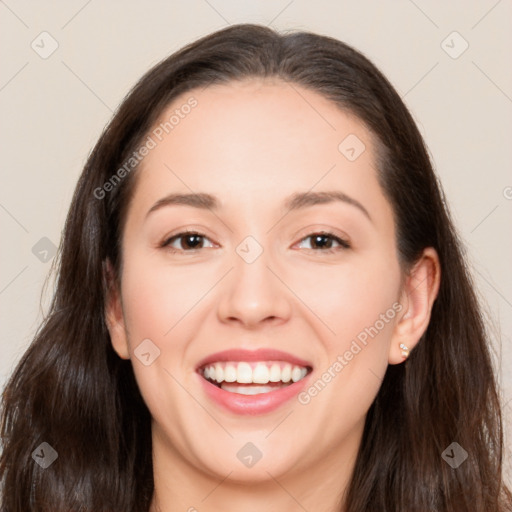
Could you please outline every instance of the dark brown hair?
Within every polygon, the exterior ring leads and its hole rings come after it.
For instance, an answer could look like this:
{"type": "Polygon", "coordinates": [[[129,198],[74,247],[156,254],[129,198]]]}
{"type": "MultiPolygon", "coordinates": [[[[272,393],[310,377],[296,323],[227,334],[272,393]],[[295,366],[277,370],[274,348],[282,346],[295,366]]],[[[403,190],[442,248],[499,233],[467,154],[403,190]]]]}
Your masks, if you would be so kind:
{"type": "Polygon", "coordinates": [[[272,77],[313,90],[363,121],[377,140],[379,182],[394,211],[400,264],[409,269],[426,246],[434,247],[439,253],[442,279],[426,333],[405,364],[389,366],[377,397],[369,409],[355,468],[340,509],[349,512],[427,512],[483,512],[512,510],[512,497],[502,480],[503,436],[499,398],[485,326],[459,241],[421,136],[407,108],[385,77],[360,53],[336,39],[305,32],[280,34],[266,27],[246,24],[232,26],[198,40],[162,61],[141,78],[119,108],[93,150],[79,179],[69,212],[58,256],[58,279],[49,312],[4,390],[1,428],[3,451],[0,461],[3,512],[99,512],[103,511],[148,512],[153,490],[150,414],[138,390],[130,361],[120,359],[113,350],[104,317],[106,286],[103,269],[108,258],[119,277],[121,265],[120,241],[125,214],[134,186],[134,170],[100,200],[94,191],[103,186],[139,146],[168,104],[177,96],[195,88],[257,77],[272,77]],[[42,442],[48,442],[58,453],[58,460],[44,470],[30,456],[42,442]],[[440,455],[453,441],[459,443],[470,456],[455,470],[440,455]]]}

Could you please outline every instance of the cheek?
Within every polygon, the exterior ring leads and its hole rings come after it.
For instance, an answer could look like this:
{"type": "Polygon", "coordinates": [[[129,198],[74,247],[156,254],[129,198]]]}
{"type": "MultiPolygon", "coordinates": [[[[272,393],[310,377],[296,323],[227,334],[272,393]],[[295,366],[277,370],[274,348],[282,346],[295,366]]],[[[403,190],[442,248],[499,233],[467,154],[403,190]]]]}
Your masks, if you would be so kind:
{"type": "Polygon", "coordinates": [[[125,322],[134,373],[139,388],[145,402],[157,424],[166,424],[169,432],[179,437],[180,422],[169,422],[169,410],[174,408],[184,414],[191,407],[189,396],[183,390],[182,385],[188,387],[187,375],[183,374],[182,362],[185,356],[188,341],[193,335],[193,326],[187,321],[193,313],[193,307],[210,286],[207,281],[201,288],[192,284],[193,272],[184,271],[183,268],[173,268],[152,264],[147,255],[139,258],[132,252],[123,269],[122,293],[125,322]],[[142,355],[149,353],[149,357],[142,355]]]}
{"type": "MultiPolygon", "coordinates": [[[[136,251],[132,251],[124,264],[122,280],[122,299],[126,333],[134,371],[142,392],[157,392],[169,386],[169,376],[164,369],[174,373],[174,367],[182,358],[185,342],[179,342],[187,337],[178,335],[179,330],[184,324],[179,321],[185,317],[193,302],[198,300],[198,294],[193,292],[193,288],[179,269],[171,269],[156,265],[144,254],[138,256],[136,251]]],[[[152,400],[154,395],[147,399],[152,400]]]]}
{"type": "Polygon", "coordinates": [[[142,338],[151,338],[156,344],[161,345],[167,343],[174,338],[173,333],[177,328],[178,323],[182,320],[211,286],[210,281],[193,269],[180,266],[173,267],[155,263],[149,258],[134,258],[125,266],[123,277],[123,306],[132,348],[137,341],[142,338]]]}
{"type": "MultiPolygon", "coordinates": [[[[400,284],[400,271],[398,262],[391,258],[382,258],[382,254],[352,259],[351,264],[320,268],[314,273],[305,273],[297,292],[322,321],[322,325],[317,321],[319,337],[322,341],[324,353],[316,380],[303,396],[304,402],[315,401],[317,407],[328,407],[341,422],[353,423],[363,416],[375,398],[388,365],[388,354],[396,318],[400,307],[398,303],[400,284]]],[[[334,429],[331,435],[337,435],[334,429]]]]}
{"type": "MultiPolygon", "coordinates": [[[[399,294],[400,273],[398,263],[375,258],[355,258],[339,265],[329,265],[290,270],[287,271],[287,279],[293,283],[293,290],[306,306],[317,315],[318,320],[326,327],[324,339],[332,342],[331,350],[340,349],[367,327],[372,326],[377,322],[377,327],[385,333],[391,331],[391,321],[381,325],[380,316],[390,310],[398,298],[399,294]]],[[[396,312],[391,309],[386,320],[394,318],[396,312]]]]}
{"type": "Polygon", "coordinates": [[[388,352],[395,321],[400,278],[398,265],[382,259],[368,257],[355,260],[349,265],[321,269],[301,281],[297,293],[323,322],[315,321],[318,337],[322,344],[322,357],[316,373],[306,389],[298,397],[309,422],[316,423],[322,437],[327,440],[346,438],[356,425],[360,425],[377,394],[388,365],[388,352]]]}

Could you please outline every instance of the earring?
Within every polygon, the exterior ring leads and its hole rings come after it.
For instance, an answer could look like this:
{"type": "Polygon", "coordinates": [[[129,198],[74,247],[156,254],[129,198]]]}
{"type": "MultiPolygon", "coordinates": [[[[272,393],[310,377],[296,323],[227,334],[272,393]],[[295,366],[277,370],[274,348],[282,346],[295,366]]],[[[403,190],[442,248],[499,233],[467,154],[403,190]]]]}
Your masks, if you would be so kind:
{"type": "Polygon", "coordinates": [[[405,344],[401,343],[400,344],[401,354],[404,359],[408,359],[407,358],[409,355],[409,350],[407,346],[405,344]]]}

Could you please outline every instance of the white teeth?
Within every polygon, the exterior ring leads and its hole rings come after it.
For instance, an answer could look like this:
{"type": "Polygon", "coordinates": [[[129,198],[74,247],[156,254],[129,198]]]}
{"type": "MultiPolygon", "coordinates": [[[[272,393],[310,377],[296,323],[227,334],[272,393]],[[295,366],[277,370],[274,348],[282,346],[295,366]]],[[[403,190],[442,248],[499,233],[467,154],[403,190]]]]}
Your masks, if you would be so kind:
{"type": "Polygon", "coordinates": [[[296,382],[302,379],[307,373],[307,372],[306,368],[303,368],[295,366],[293,369],[292,374],[292,378],[293,382],[296,382]]]}
{"type": "Polygon", "coordinates": [[[224,371],[224,378],[225,382],[235,382],[237,379],[237,371],[234,365],[230,364],[227,364],[224,371]]]}
{"type": "Polygon", "coordinates": [[[295,366],[292,371],[291,377],[294,383],[301,379],[301,370],[300,368],[295,366]]]}
{"type": "Polygon", "coordinates": [[[270,374],[268,367],[264,364],[260,363],[259,362],[255,368],[254,368],[252,376],[252,382],[254,383],[265,384],[269,382],[269,372],[270,374]]]}
{"type": "Polygon", "coordinates": [[[279,365],[275,363],[271,366],[270,370],[269,381],[272,382],[279,382],[281,379],[281,370],[279,365]]]}
{"type": "Polygon", "coordinates": [[[223,381],[224,379],[224,369],[221,365],[217,365],[215,371],[215,380],[219,383],[223,381]]]}
{"type": "MultiPolygon", "coordinates": [[[[227,383],[246,384],[258,384],[277,383],[281,382],[286,384],[299,381],[306,376],[308,372],[307,368],[289,364],[290,363],[266,362],[257,362],[253,363],[243,362],[218,362],[206,366],[203,371],[203,375],[205,379],[221,384],[227,383]]],[[[252,389],[263,388],[266,386],[251,386],[252,389]]],[[[271,389],[275,389],[274,385],[271,389]]]]}
{"type": "Polygon", "coordinates": [[[284,367],[281,374],[281,380],[286,383],[287,381],[288,383],[291,379],[291,377],[292,369],[290,364],[288,364],[284,366],[284,367]]]}
{"type": "Polygon", "coordinates": [[[237,373],[237,382],[240,383],[252,383],[252,369],[250,365],[248,363],[244,362],[240,362],[239,364],[238,362],[237,373]]]}

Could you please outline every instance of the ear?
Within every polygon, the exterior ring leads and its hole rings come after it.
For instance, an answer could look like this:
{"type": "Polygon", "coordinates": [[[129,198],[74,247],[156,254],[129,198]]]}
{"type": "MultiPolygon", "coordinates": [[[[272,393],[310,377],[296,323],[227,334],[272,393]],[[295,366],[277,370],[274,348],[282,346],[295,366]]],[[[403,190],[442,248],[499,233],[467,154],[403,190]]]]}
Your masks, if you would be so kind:
{"type": "Polygon", "coordinates": [[[438,294],[441,276],[439,258],[434,248],[429,247],[424,250],[422,255],[405,278],[400,300],[403,309],[395,327],[389,352],[389,364],[400,364],[406,359],[401,353],[400,344],[404,344],[411,352],[427,329],[430,319],[433,304],[438,294]]]}
{"type": "Polygon", "coordinates": [[[115,278],[115,272],[110,261],[107,259],[104,264],[103,269],[103,274],[106,292],[105,303],[105,319],[110,335],[112,345],[117,354],[123,359],[130,359],[130,354],[128,344],[119,287],[115,278]]]}

